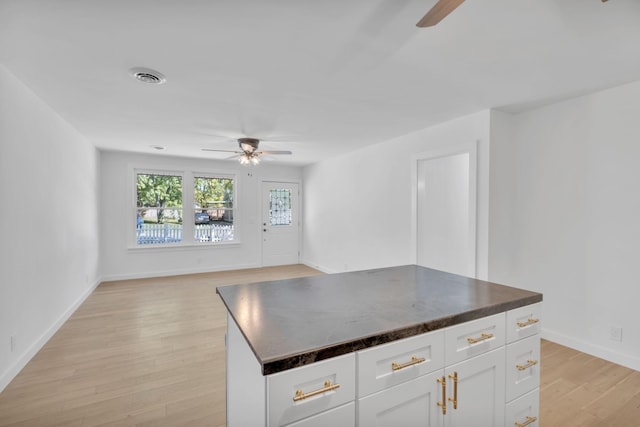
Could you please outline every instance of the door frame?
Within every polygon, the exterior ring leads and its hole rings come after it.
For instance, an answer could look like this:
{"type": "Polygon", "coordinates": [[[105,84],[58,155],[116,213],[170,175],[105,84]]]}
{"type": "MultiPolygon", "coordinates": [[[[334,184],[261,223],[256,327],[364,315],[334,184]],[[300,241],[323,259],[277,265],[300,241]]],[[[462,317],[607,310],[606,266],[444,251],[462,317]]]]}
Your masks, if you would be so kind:
{"type": "Polygon", "coordinates": [[[297,211],[298,231],[297,247],[298,249],[298,263],[300,263],[302,256],[302,221],[303,217],[302,210],[302,192],[303,194],[301,180],[289,179],[270,179],[264,178],[260,180],[260,188],[259,217],[259,222],[260,250],[260,266],[264,266],[263,228],[265,200],[264,189],[265,184],[268,183],[296,184],[298,187],[298,207],[297,211]]]}
{"type": "Polygon", "coordinates": [[[469,154],[469,207],[470,211],[469,216],[469,240],[473,239],[473,245],[470,245],[472,250],[469,261],[473,267],[473,277],[477,277],[478,271],[477,255],[478,251],[477,220],[478,211],[477,206],[478,156],[478,141],[472,141],[463,143],[439,146],[411,156],[411,225],[410,242],[412,263],[417,265],[418,253],[418,241],[417,237],[418,229],[418,166],[420,161],[430,160],[462,154],[469,154]]]}

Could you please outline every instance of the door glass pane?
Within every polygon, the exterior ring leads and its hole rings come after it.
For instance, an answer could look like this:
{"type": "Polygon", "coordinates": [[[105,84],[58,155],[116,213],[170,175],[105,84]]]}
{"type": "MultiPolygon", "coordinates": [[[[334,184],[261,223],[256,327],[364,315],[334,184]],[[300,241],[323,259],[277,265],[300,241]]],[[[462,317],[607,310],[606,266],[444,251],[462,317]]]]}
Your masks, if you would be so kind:
{"type": "Polygon", "coordinates": [[[292,220],[291,199],[291,189],[270,189],[270,202],[269,217],[271,226],[286,226],[291,225],[292,220]]]}

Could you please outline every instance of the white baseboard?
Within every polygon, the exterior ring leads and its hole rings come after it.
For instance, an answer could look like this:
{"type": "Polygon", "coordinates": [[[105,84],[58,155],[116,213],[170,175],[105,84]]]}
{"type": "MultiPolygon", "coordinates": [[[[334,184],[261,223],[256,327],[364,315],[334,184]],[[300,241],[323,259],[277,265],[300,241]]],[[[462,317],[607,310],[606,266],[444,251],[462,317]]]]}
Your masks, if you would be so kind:
{"type": "Polygon", "coordinates": [[[190,268],[184,269],[177,269],[158,271],[132,273],[105,275],[102,280],[103,282],[112,281],[138,279],[175,276],[193,274],[207,273],[223,271],[249,269],[262,267],[258,264],[250,263],[252,264],[232,265],[213,267],[190,268]]]}
{"type": "Polygon", "coordinates": [[[19,356],[18,360],[3,373],[0,377],[0,392],[2,392],[18,374],[58,330],[69,318],[76,310],[97,287],[103,280],[98,278],[94,283],[90,285],[76,301],[34,342],[19,356]]]}
{"type": "Polygon", "coordinates": [[[339,273],[338,271],[322,266],[310,261],[306,260],[302,260],[301,263],[305,265],[320,271],[327,274],[332,274],[339,273]]]}
{"type": "Polygon", "coordinates": [[[618,352],[611,349],[600,346],[549,330],[543,328],[541,332],[542,338],[591,355],[629,368],[640,372],[640,357],[618,352]]]}

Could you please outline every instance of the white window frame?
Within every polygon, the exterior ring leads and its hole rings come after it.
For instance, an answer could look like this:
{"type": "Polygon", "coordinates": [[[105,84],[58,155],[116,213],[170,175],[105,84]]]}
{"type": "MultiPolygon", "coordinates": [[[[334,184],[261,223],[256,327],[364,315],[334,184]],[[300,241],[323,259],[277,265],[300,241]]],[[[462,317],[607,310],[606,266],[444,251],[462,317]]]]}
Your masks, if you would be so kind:
{"type": "Polygon", "coordinates": [[[238,179],[236,171],[221,170],[213,171],[185,170],[181,169],[132,167],[131,182],[133,187],[131,201],[132,210],[126,222],[129,236],[129,249],[138,250],[152,249],[154,250],[163,248],[167,249],[189,247],[214,247],[234,245],[239,244],[237,223],[238,201],[238,179]],[[137,174],[180,176],[182,181],[182,241],[173,243],[138,244],[136,223],[137,211],[137,174]],[[233,217],[234,236],[233,240],[214,242],[200,242],[195,240],[195,223],[186,219],[195,217],[194,198],[195,193],[194,186],[195,177],[232,179],[233,183],[233,217]]]}
{"type": "MultiPolygon", "coordinates": [[[[204,172],[192,171],[190,178],[190,194],[191,200],[189,205],[192,211],[191,215],[194,216],[195,211],[193,207],[195,203],[194,197],[195,195],[194,183],[196,178],[212,178],[231,179],[233,182],[233,206],[232,210],[233,214],[233,220],[234,238],[231,240],[215,242],[199,242],[192,240],[191,244],[214,245],[218,245],[231,244],[237,242],[236,214],[237,204],[237,192],[238,181],[235,173],[221,172],[212,172],[210,171],[204,172]]],[[[195,236],[195,223],[191,220],[191,227],[192,229],[189,236],[195,236]]]]}

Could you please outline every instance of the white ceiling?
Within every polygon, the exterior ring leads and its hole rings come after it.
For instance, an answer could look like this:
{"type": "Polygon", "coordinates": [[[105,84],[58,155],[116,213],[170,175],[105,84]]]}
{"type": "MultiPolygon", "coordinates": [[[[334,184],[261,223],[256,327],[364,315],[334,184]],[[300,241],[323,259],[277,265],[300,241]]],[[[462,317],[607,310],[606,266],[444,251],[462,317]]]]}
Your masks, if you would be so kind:
{"type": "Polygon", "coordinates": [[[206,158],[226,158],[226,153],[201,152],[201,148],[237,149],[233,138],[243,135],[264,138],[261,149],[292,150],[294,155],[278,157],[284,163],[302,165],[422,129],[437,123],[488,108],[515,111],[640,79],[640,0],[468,0],[436,27],[419,30],[415,25],[436,0],[0,0],[0,61],[98,148],[206,158]],[[139,83],[127,71],[136,66],[153,68],[167,76],[167,83],[159,86],[139,83]],[[150,145],[166,146],[166,150],[157,153],[150,145]]]}

